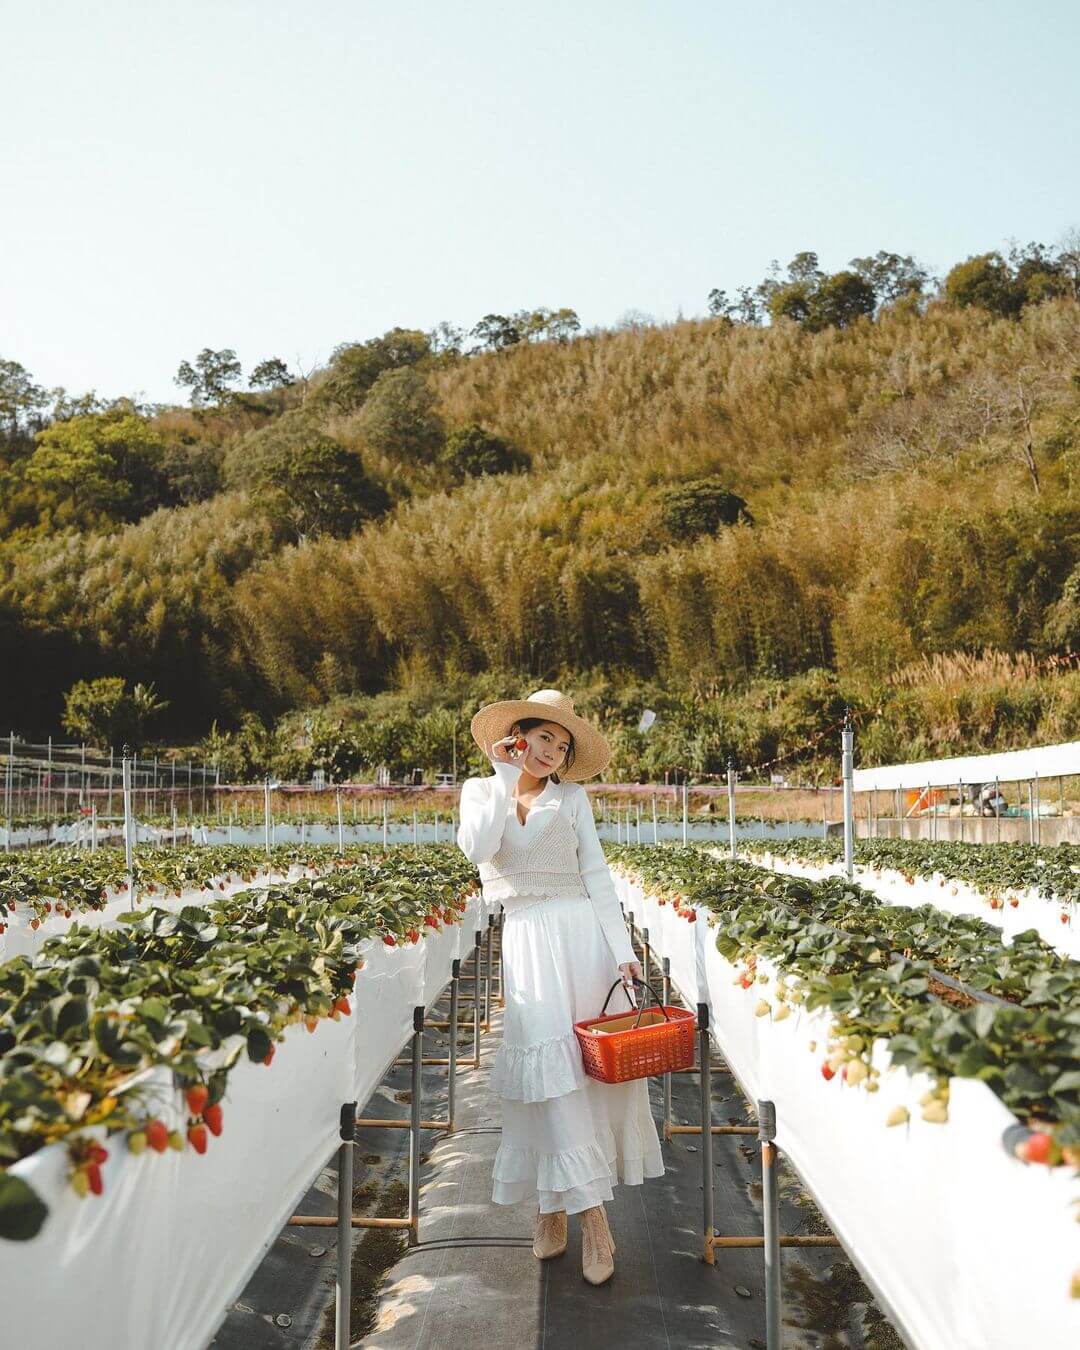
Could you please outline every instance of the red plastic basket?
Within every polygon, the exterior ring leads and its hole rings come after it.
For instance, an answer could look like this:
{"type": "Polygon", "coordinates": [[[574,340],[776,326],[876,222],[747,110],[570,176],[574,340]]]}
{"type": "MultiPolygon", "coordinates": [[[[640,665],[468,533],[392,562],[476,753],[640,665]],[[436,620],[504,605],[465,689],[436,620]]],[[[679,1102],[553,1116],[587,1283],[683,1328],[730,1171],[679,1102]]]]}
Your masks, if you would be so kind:
{"type": "MultiPolygon", "coordinates": [[[[638,1009],[631,1025],[631,1013],[606,1013],[607,1005],[616,986],[624,981],[620,979],[614,982],[604,1003],[601,1015],[575,1023],[574,1030],[580,1046],[586,1073],[599,1081],[617,1083],[692,1067],[694,1060],[696,1017],[689,1010],[662,1003],[650,986],[644,985],[658,1006],[647,1010],[650,1020],[642,1024],[642,1015],[646,1013],[646,1002],[638,1009]]],[[[634,984],[645,984],[635,978],[634,984]]]]}

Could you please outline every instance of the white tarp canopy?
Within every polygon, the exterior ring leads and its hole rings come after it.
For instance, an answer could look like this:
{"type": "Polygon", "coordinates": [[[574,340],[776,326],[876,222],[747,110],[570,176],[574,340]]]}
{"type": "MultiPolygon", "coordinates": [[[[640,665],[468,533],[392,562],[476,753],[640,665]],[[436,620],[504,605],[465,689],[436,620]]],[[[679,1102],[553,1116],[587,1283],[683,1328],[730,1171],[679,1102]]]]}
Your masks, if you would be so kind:
{"type": "Polygon", "coordinates": [[[1011,782],[1080,774],[1080,741],[1004,752],[853,770],[853,791],[890,790],[900,788],[923,788],[927,786],[947,786],[965,783],[1011,782]]]}

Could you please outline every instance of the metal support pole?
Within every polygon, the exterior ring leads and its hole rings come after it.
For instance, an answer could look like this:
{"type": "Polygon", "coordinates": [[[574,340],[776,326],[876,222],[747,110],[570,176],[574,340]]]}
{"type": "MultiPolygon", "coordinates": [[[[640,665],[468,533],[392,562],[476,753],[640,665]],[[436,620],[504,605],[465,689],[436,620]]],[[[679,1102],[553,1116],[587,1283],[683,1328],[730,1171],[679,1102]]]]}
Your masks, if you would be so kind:
{"type": "MultiPolygon", "coordinates": [[[[671,1139],[672,1076],[669,1071],[663,1075],[663,1138],[671,1139]]],[[[665,955],[662,959],[662,996],[665,1006],[671,1003],[670,959],[665,955]]]]}
{"type": "Polygon", "coordinates": [[[452,962],[450,996],[448,1090],[448,1128],[451,1133],[455,1130],[455,1114],[459,1002],[460,958],[454,958],[452,962]]]}
{"type": "Polygon", "coordinates": [[[688,843],[688,784],[684,780],[682,798],[682,842],[684,846],[688,843]]]}
{"type": "Polygon", "coordinates": [[[383,843],[384,848],[388,846],[388,801],[384,797],[383,806],[383,823],[382,827],[383,843]]]}
{"type": "Polygon", "coordinates": [[[652,814],[653,836],[653,842],[654,846],[658,844],[657,798],[654,792],[652,798],[652,814]]]}
{"type": "Polygon", "coordinates": [[[482,968],[481,957],[483,933],[481,929],[476,929],[474,945],[473,1000],[473,1045],[474,1067],[480,1067],[480,1037],[479,994],[482,968]]]}
{"type": "Polygon", "coordinates": [[[1000,802],[1000,786],[999,779],[996,775],[995,780],[995,806],[996,828],[996,842],[1001,843],[1001,825],[1000,802]]]}
{"type": "Polygon", "coordinates": [[[498,994],[497,999],[498,1006],[505,1007],[505,1003],[503,983],[503,939],[505,910],[500,904],[500,909],[497,924],[499,936],[498,954],[496,965],[496,973],[498,994]]]}
{"type": "Polygon", "coordinates": [[[5,791],[5,810],[6,824],[5,851],[10,851],[13,822],[12,802],[13,792],[14,757],[14,732],[9,732],[9,756],[6,768],[5,791]]]}
{"type": "Polygon", "coordinates": [[[1033,787],[1031,779],[1028,784],[1029,822],[1029,844],[1035,845],[1034,804],[1033,787]]]}
{"type": "Polygon", "coordinates": [[[264,776],[264,844],[266,856],[269,857],[271,852],[271,809],[270,776],[267,772],[264,776]]]}
{"type": "Polygon", "coordinates": [[[91,808],[91,854],[95,854],[97,850],[97,807],[96,803],[92,803],[91,808]]]}
{"type": "Polygon", "coordinates": [[[777,1150],[775,1145],[776,1121],[775,1104],[770,1101],[759,1101],[758,1106],[758,1138],[761,1144],[762,1182],[762,1194],[764,1225],[765,1296],[766,1312],[766,1350],[782,1350],[782,1297],[779,1231],[779,1203],[777,1169],[777,1150]]]}
{"type": "Polygon", "coordinates": [[[1034,817],[1035,825],[1035,840],[1036,844],[1041,845],[1041,785],[1038,773],[1036,772],[1034,778],[1034,793],[1035,813],[1034,817]]]}
{"type": "Polygon", "coordinates": [[[420,1145],[423,1028],[425,1010],[422,1005],[416,1005],[413,1013],[414,1031],[412,1051],[412,1077],[409,1169],[409,1246],[418,1244],[420,1145]]]}
{"type": "Polygon", "coordinates": [[[853,800],[853,742],[854,736],[849,707],[845,709],[845,713],[842,736],[843,809],[844,813],[844,860],[845,876],[849,881],[853,879],[854,807],[853,800]]]}
{"type": "Polygon", "coordinates": [[[711,1060],[708,1004],[699,1002],[697,1006],[699,1034],[701,1128],[701,1142],[703,1206],[703,1250],[705,1262],[711,1266],[715,1261],[713,1246],[714,1228],[713,1164],[712,1157],[711,1060]]]}
{"type": "Polygon", "coordinates": [[[335,1330],[335,1350],[349,1350],[351,1343],[351,1275],[352,1241],[353,1152],[356,1127],[357,1105],[355,1101],[342,1105],[340,1115],[340,1137],[342,1142],[338,1152],[337,1203],[337,1276],[335,1300],[336,1325],[335,1330]]]}
{"type": "Polygon", "coordinates": [[[128,896],[130,908],[135,909],[135,883],[134,878],[131,797],[131,764],[129,748],[125,743],[122,753],[122,788],[124,812],[124,829],[125,865],[127,876],[128,896]]]}
{"type": "Polygon", "coordinates": [[[737,857],[736,832],[735,789],[736,776],[734,759],[729,755],[727,762],[728,825],[729,829],[729,843],[730,855],[733,860],[737,857]]]}
{"type": "Polygon", "coordinates": [[[960,842],[964,842],[964,806],[963,783],[961,779],[958,785],[959,801],[959,838],[960,842]]]}
{"type": "Polygon", "coordinates": [[[338,854],[342,856],[344,851],[343,844],[343,827],[342,804],[341,793],[337,791],[336,796],[337,831],[338,837],[338,854]]]}
{"type": "Polygon", "coordinates": [[[650,966],[651,948],[649,940],[649,932],[648,928],[642,928],[642,935],[643,963],[643,977],[646,985],[650,984],[650,966]]]}
{"type": "Polygon", "coordinates": [[[412,813],[413,843],[414,847],[418,846],[418,819],[417,810],[414,806],[412,813]]]}
{"type": "Polygon", "coordinates": [[[495,919],[494,914],[489,914],[487,923],[484,992],[484,1022],[485,1030],[490,1030],[490,1016],[491,1012],[493,935],[495,919]]]}

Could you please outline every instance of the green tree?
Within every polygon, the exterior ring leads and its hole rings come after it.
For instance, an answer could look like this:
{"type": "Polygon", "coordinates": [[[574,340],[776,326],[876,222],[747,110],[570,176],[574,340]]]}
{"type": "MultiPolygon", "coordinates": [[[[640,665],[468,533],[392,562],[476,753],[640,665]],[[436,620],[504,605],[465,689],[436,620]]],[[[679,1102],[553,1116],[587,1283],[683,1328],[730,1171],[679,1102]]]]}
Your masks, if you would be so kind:
{"type": "Polygon", "coordinates": [[[944,294],[951,303],[962,307],[977,306],[997,315],[1011,317],[1019,313],[1024,303],[1023,287],[1016,285],[1016,279],[1008,263],[999,252],[994,251],[972,257],[955,265],[945,277],[944,294]]]}
{"type": "Polygon", "coordinates": [[[803,326],[810,331],[820,331],[828,327],[847,328],[860,317],[871,315],[875,308],[876,298],[873,286],[854,271],[843,271],[822,277],[812,295],[810,312],[803,326]]]}
{"type": "Polygon", "coordinates": [[[39,413],[48,404],[49,394],[44,388],[34,383],[29,373],[18,362],[0,359],[0,422],[8,437],[15,439],[22,430],[33,427],[39,413]]]}
{"type": "Polygon", "coordinates": [[[205,347],[195,359],[194,366],[186,360],[181,362],[174,380],[175,384],[189,389],[192,406],[199,407],[208,406],[219,408],[228,403],[234,394],[233,386],[241,379],[241,365],[232,349],[213,350],[205,347]]]}
{"type": "Polygon", "coordinates": [[[524,335],[519,318],[490,313],[479,320],[470,333],[480,350],[499,351],[523,341],[524,335]]]}
{"type": "Polygon", "coordinates": [[[325,435],[316,435],[302,443],[294,453],[279,457],[267,465],[265,485],[268,490],[266,500],[271,514],[288,523],[296,541],[322,534],[348,536],[366,520],[384,513],[391,505],[391,498],[383,486],[367,475],[360,455],[325,435]]]}
{"type": "Polygon", "coordinates": [[[528,457],[500,437],[488,431],[476,422],[456,429],[451,433],[439,458],[459,479],[486,474],[492,475],[511,472],[529,465],[528,457]]]}
{"type": "Polygon", "coordinates": [[[850,259],[851,269],[872,288],[878,306],[888,305],[905,296],[923,295],[930,281],[929,273],[909,255],[901,255],[880,249],[876,255],[850,259]]]}
{"type": "Polygon", "coordinates": [[[148,726],[169,704],[155,695],[153,684],[136,683],[129,693],[125,678],[116,676],[78,682],[65,694],[62,724],[65,729],[88,744],[103,748],[128,744],[135,750],[144,743],[148,726]]]}
{"type": "Polygon", "coordinates": [[[442,421],[436,410],[436,399],[423,374],[414,368],[387,370],[375,381],[361,411],[359,424],[365,438],[372,447],[385,453],[423,462],[435,459],[446,440],[442,421]]]}
{"type": "Polygon", "coordinates": [[[292,383],[293,379],[285,362],[279,358],[274,357],[265,359],[257,364],[251,373],[248,383],[250,388],[257,389],[285,388],[292,383]]]}
{"type": "Polygon", "coordinates": [[[167,482],[162,469],[164,443],[162,436],[149,420],[118,407],[110,412],[79,417],[54,424],[37,434],[37,447],[25,467],[26,480],[39,490],[43,504],[58,523],[86,526],[114,521],[135,520],[162,503],[167,496],[167,482]]]}
{"type": "Polygon", "coordinates": [[[342,411],[353,411],[361,407],[379,377],[387,371],[419,365],[432,356],[431,340],[428,335],[418,330],[396,327],[379,337],[364,342],[341,344],[334,350],[326,378],[319,387],[318,398],[342,411]]]}
{"type": "Polygon", "coordinates": [[[752,524],[753,519],[744,499],[730,490],[718,476],[708,476],[685,482],[664,492],[661,498],[661,511],[664,525],[675,537],[689,539],[704,534],[714,535],[722,527],[730,526],[740,522],[752,524]]]}

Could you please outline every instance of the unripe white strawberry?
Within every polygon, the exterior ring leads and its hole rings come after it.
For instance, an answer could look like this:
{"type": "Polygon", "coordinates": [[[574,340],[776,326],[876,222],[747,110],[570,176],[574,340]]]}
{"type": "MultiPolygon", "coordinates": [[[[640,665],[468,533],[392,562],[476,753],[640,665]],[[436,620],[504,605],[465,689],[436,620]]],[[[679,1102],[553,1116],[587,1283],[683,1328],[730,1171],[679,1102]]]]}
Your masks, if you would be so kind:
{"type": "Polygon", "coordinates": [[[909,1112],[906,1107],[899,1105],[891,1110],[886,1120],[886,1126],[894,1126],[908,1123],[910,1116],[909,1112]]]}

